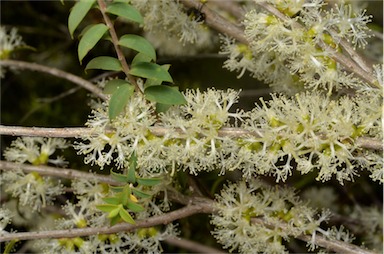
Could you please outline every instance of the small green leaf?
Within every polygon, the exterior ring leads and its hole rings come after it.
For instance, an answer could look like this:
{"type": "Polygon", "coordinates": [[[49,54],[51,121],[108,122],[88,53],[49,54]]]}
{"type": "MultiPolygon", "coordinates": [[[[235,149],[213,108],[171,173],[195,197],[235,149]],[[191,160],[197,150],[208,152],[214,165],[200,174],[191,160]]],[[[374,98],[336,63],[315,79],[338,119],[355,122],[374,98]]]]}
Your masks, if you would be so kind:
{"type": "Polygon", "coordinates": [[[148,41],[144,38],[140,36],[132,34],[128,34],[121,37],[119,41],[119,45],[132,49],[133,49],[148,56],[153,60],[156,61],[156,54],[155,50],[149,41],[148,41]]]}
{"type": "MultiPolygon", "coordinates": [[[[161,80],[151,79],[147,79],[144,85],[144,88],[146,88],[150,86],[161,85],[162,81],[161,80]]],[[[168,71],[170,67],[170,64],[164,64],[166,65],[161,65],[161,66],[164,70],[168,71]]]]}
{"type": "Polygon", "coordinates": [[[130,197],[131,193],[131,191],[129,185],[125,185],[122,194],[121,192],[122,198],[122,205],[125,206],[128,204],[128,201],[130,197]]]}
{"type": "Polygon", "coordinates": [[[83,19],[91,8],[94,3],[97,0],[81,0],[74,5],[70,13],[68,20],[68,26],[71,37],[72,39],[73,37],[73,33],[83,19]]]}
{"type": "Polygon", "coordinates": [[[118,223],[119,222],[123,221],[122,220],[120,216],[116,216],[112,218],[111,218],[110,222],[111,226],[112,226],[118,223]]]}
{"type": "Polygon", "coordinates": [[[124,84],[124,85],[119,86],[116,90],[112,95],[109,104],[109,119],[111,120],[118,116],[123,111],[134,91],[134,87],[133,86],[128,84],[124,84]]]}
{"type": "Polygon", "coordinates": [[[131,64],[132,66],[138,63],[143,62],[151,62],[151,57],[150,57],[147,55],[142,53],[138,53],[133,59],[131,64]]]}
{"type": "Polygon", "coordinates": [[[135,221],[134,220],[128,212],[129,211],[124,210],[126,209],[121,209],[119,212],[120,217],[126,222],[131,224],[135,224],[135,221]]]}
{"type": "Polygon", "coordinates": [[[116,173],[112,171],[111,172],[111,177],[115,180],[119,182],[126,183],[127,181],[127,176],[122,174],[116,173]]]}
{"type": "Polygon", "coordinates": [[[104,92],[106,94],[113,94],[119,86],[127,84],[130,85],[126,80],[116,79],[111,80],[107,81],[104,87],[103,93],[104,92]]]}
{"type": "Polygon", "coordinates": [[[146,193],[134,188],[131,189],[133,194],[138,197],[143,198],[150,198],[152,195],[146,193]]]}
{"type": "Polygon", "coordinates": [[[137,181],[139,185],[152,186],[159,184],[162,180],[161,178],[138,178],[137,181]]]}
{"type": "Polygon", "coordinates": [[[140,24],[143,24],[143,18],[138,10],[137,10],[132,6],[127,3],[126,3],[116,2],[118,3],[113,3],[108,6],[107,8],[107,12],[118,16],[132,21],[136,22],[140,24]]]}
{"type": "Polygon", "coordinates": [[[135,151],[131,156],[129,160],[129,168],[127,173],[128,181],[131,183],[136,183],[136,175],[137,159],[135,151]]]}
{"type": "Polygon", "coordinates": [[[101,199],[106,203],[112,205],[119,205],[121,202],[120,198],[116,197],[108,197],[101,199]]]}
{"type": "Polygon", "coordinates": [[[109,186],[110,190],[114,192],[118,192],[116,193],[121,192],[122,192],[123,188],[122,186],[109,186]]]}
{"type": "Polygon", "coordinates": [[[107,217],[110,218],[116,217],[122,209],[123,210],[124,210],[121,205],[118,205],[116,208],[110,211],[107,217]]]}
{"type": "Polygon", "coordinates": [[[118,207],[117,205],[106,204],[102,204],[100,205],[96,205],[96,208],[104,212],[108,212],[108,213],[110,212],[118,207]]]}
{"type": "Polygon", "coordinates": [[[163,113],[167,111],[172,105],[164,104],[160,103],[156,103],[156,113],[163,113]]]}
{"type": "Polygon", "coordinates": [[[183,95],[177,90],[167,86],[150,86],[144,90],[144,94],[146,98],[148,100],[164,104],[173,105],[177,105],[186,103],[186,101],[183,95]]]}
{"type": "Polygon", "coordinates": [[[140,62],[133,65],[129,72],[129,74],[140,77],[158,80],[162,81],[173,82],[172,78],[168,71],[163,68],[159,65],[154,63],[144,62],[140,62]]]}
{"type": "Polygon", "coordinates": [[[105,56],[102,56],[94,58],[87,64],[85,70],[92,69],[98,69],[116,71],[121,71],[122,69],[121,65],[118,59],[111,57],[105,56]]]}
{"type": "Polygon", "coordinates": [[[132,202],[128,202],[127,207],[127,208],[133,212],[141,212],[145,210],[144,207],[136,203],[132,202]]]}
{"type": "Polygon", "coordinates": [[[78,56],[81,64],[82,60],[87,54],[96,44],[103,36],[108,29],[108,27],[104,24],[96,24],[94,25],[93,25],[89,28],[87,30],[81,38],[79,42],[78,49],[78,56]]]}

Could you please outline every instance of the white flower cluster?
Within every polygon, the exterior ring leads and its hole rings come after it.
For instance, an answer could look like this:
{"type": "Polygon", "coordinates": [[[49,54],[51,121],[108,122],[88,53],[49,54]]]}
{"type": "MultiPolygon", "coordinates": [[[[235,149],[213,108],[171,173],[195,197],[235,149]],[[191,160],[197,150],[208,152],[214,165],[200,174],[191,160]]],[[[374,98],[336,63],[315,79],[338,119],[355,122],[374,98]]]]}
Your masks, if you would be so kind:
{"type": "Polygon", "coordinates": [[[205,93],[198,91],[187,91],[186,96],[187,104],[180,107],[173,107],[164,114],[159,115],[159,121],[154,117],[153,110],[154,105],[145,100],[141,95],[134,96],[128,104],[124,115],[118,117],[110,123],[108,119],[107,108],[107,103],[103,104],[103,107],[93,111],[93,115],[87,124],[93,131],[89,136],[84,138],[89,140],[84,143],[78,143],[76,147],[80,154],[86,154],[85,163],[95,163],[102,167],[114,161],[118,167],[125,167],[131,154],[135,151],[138,157],[138,165],[143,170],[142,174],[154,174],[170,170],[173,172],[180,169],[186,169],[195,174],[202,170],[211,170],[224,158],[226,151],[225,147],[232,141],[229,137],[222,137],[218,136],[218,130],[229,122],[231,117],[241,118],[242,113],[229,113],[229,108],[237,101],[238,93],[232,90],[226,92],[210,90],[205,93]],[[151,131],[151,127],[167,129],[162,137],[155,136],[151,131]]]}
{"type": "Polygon", "coordinates": [[[30,207],[34,211],[39,211],[47,206],[52,204],[56,197],[64,192],[64,186],[60,182],[53,178],[40,176],[38,173],[34,172],[26,174],[20,170],[15,171],[7,171],[2,173],[0,178],[0,182],[3,187],[5,192],[10,194],[14,197],[18,198],[20,207],[30,207]]]}
{"type": "Polygon", "coordinates": [[[366,16],[364,11],[356,13],[349,4],[337,6],[329,11],[323,9],[324,4],[322,0],[310,1],[272,1],[267,1],[283,14],[285,18],[281,19],[265,11],[257,10],[252,10],[245,15],[245,35],[249,42],[249,46],[238,44],[228,39],[223,39],[221,53],[226,54],[230,57],[223,65],[230,70],[241,71],[241,75],[247,70],[256,78],[263,80],[277,91],[289,94],[294,94],[304,88],[328,90],[330,94],[334,89],[349,88],[359,89],[364,88],[369,88],[369,85],[357,78],[351,74],[347,74],[345,69],[332,58],[333,54],[341,49],[339,45],[341,40],[351,41],[355,46],[364,47],[369,36],[367,24],[370,20],[370,16],[366,16]],[[327,45],[328,49],[323,49],[318,46],[323,44],[327,45]]]}
{"type": "Polygon", "coordinates": [[[8,32],[4,26],[0,26],[0,59],[6,59],[8,58],[10,53],[18,47],[24,45],[22,38],[17,32],[17,28],[13,28],[9,31],[8,32]]]}
{"type": "Polygon", "coordinates": [[[328,181],[333,175],[342,184],[344,180],[351,181],[360,168],[367,169],[372,172],[371,177],[376,181],[383,182],[382,171],[382,156],[379,152],[359,148],[356,144],[357,138],[366,136],[382,140],[381,108],[382,100],[380,95],[360,96],[353,98],[343,97],[337,100],[332,100],[320,94],[310,92],[303,94],[298,94],[295,99],[289,99],[284,96],[273,96],[271,101],[267,103],[261,101],[263,106],[257,106],[250,114],[243,127],[249,131],[260,130],[260,137],[250,137],[243,140],[238,156],[238,168],[242,168],[245,175],[249,177],[255,172],[275,175],[277,180],[285,180],[291,173],[293,160],[297,164],[296,169],[305,175],[314,170],[319,170],[317,180],[328,181]]]}
{"type": "Polygon", "coordinates": [[[55,138],[31,137],[20,137],[13,141],[10,147],[6,148],[4,155],[6,160],[15,162],[19,163],[23,163],[28,162],[35,165],[45,164],[50,163],[56,165],[65,165],[66,163],[63,157],[58,156],[56,159],[48,158],[55,153],[59,149],[64,149],[69,146],[65,139],[55,138]]]}
{"type": "Polygon", "coordinates": [[[286,252],[283,240],[287,241],[291,237],[297,236],[301,234],[312,234],[311,246],[313,244],[316,231],[322,231],[319,227],[322,222],[327,220],[329,214],[326,212],[317,217],[316,212],[301,202],[292,189],[273,186],[269,186],[262,182],[257,180],[252,180],[247,183],[243,181],[225,186],[219,195],[216,196],[218,212],[217,214],[212,215],[211,223],[215,225],[213,235],[224,248],[242,253],[284,253],[286,252]]]}
{"type": "Polygon", "coordinates": [[[340,182],[353,180],[359,169],[366,169],[372,172],[371,178],[383,182],[381,153],[358,147],[356,142],[358,138],[366,136],[380,140],[382,136],[380,95],[372,95],[368,100],[366,95],[353,98],[343,97],[335,101],[318,93],[311,93],[298,94],[294,99],[274,95],[269,103],[261,101],[262,105],[249,112],[230,113],[229,109],[237,100],[238,93],[232,90],[220,91],[210,89],[206,92],[190,91],[185,92],[186,104],[178,107],[173,107],[156,119],[153,113],[153,105],[137,95],[129,102],[123,115],[109,123],[106,103],[95,111],[87,124],[93,130],[84,143],[77,143],[78,152],[86,155],[85,162],[94,163],[102,167],[113,162],[120,168],[126,167],[131,154],[135,151],[138,158],[138,167],[142,175],[149,175],[180,170],[187,170],[193,174],[220,168],[222,172],[237,169],[241,170],[246,178],[252,178],[255,174],[274,175],[277,181],[285,181],[294,168],[304,174],[318,169],[318,180],[327,181],[334,175],[340,182]],[[241,122],[241,127],[250,134],[235,138],[228,135],[220,135],[220,130],[224,127],[231,127],[230,119],[241,122]]]}
{"type": "MultiPolygon", "coordinates": [[[[57,196],[63,193],[63,185],[58,181],[49,177],[44,177],[36,172],[26,174],[20,170],[3,172],[0,179],[5,192],[9,193],[14,197],[18,198],[21,206],[27,206],[31,207],[33,211],[40,211],[40,209],[50,205],[57,196]]],[[[59,149],[63,149],[69,146],[64,139],[33,137],[22,137],[15,140],[11,143],[11,146],[5,149],[4,156],[6,160],[18,163],[30,163],[34,165],[44,165],[49,163],[62,166],[66,164],[62,157],[58,157],[55,159],[49,158],[59,149]]]]}

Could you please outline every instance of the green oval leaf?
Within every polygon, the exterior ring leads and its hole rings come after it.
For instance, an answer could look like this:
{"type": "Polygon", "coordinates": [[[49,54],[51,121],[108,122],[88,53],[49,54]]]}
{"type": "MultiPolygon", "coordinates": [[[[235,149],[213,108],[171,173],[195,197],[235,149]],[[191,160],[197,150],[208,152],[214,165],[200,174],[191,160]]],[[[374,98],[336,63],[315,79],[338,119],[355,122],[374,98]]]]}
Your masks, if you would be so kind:
{"type": "Polygon", "coordinates": [[[138,197],[143,198],[150,198],[152,195],[146,193],[137,189],[133,188],[131,189],[133,194],[138,197]]]}
{"type": "Polygon", "coordinates": [[[126,183],[127,181],[127,176],[119,173],[117,173],[111,170],[111,174],[110,174],[113,179],[119,182],[126,183]]]}
{"type": "Polygon", "coordinates": [[[106,204],[102,204],[100,205],[96,205],[96,208],[104,212],[108,212],[108,213],[110,212],[118,207],[117,205],[106,204]]]}
{"type": "MultiPolygon", "coordinates": [[[[151,79],[147,79],[144,85],[144,87],[145,89],[150,86],[161,85],[162,81],[161,80],[151,79]]],[[[168,71],[170,67],[170,64],[163,64],[165,65],[161,65],[161,66],[164,70],[168,71]]]]}
{"type": "Polygon", "coordinates": [[[80,23],[84,18],[96,0],[81,0],[74,5],[70,13],[68,20],[68,26],[71,37],[72,39],[73,37],[73,33],[80,23]]]}
{"type": "Polygon", "coordinates": [[[132,66],[141,62],[151,62],[151,58],[147,55],[139,52],[133,59],[131,65],[132,63],[132,66]]]}
{"type": "Polygon", "coordinates": [[[122,205],[118,205],[116,208],[110,211],[107,217],[110,218],[116,217],[119,213],[121,210],[125,210],[120,206],[122,205]]]}
{"type": "Polygon", "coordinates": [[[173,80],[171,76],[168,72],[168,71],[163,68],[159,65],[154,63],[144,62],[140,62],[138,63],[132,66],[132,67],[129,72],[129,74],[140,77],[158,80],[161,81],[173,82],[173,80]]]}
{"type": "Polygon", "coordinates": [[[144,90],[144,94],[146,98],[148,100],[164,104],[171,105],[177,105],[186,103],[186,101],[183,95],[177,90],[173,88],[166,86],[150,86],[144,90]]]}
{"type": "Polygon", "coordinates": [[[111,120],[113,119],[123,111],[134,91],[134,87],[132,85],[126,84],[118,87],[114,93],[112,95],[109,104],[109,119],[111,120]]]}
{"type": "Polygon", "coordinates": [[[117,205],[121,203],[120,200],[120,198],[116,197],[108,197],[101,199],[106,203],[112,205],[117,205]]]}
{"type": "Polygon", "coordinates": [[[143,18],[139,11],[137,10],[132,6],[126,3],[118,2],[110,4],[107,8],[107,12],[118,16],[138,23],[140,24],[143,24],[143,18]]]}
{"type": "Polygon", "coordinates": [[[98,69],[116,71],[121,71],[122,69],[121,65],[118,59],[111,57],[105,56],[101,56],[93,59],[89,62],[85,68],[85,70],[92,69],[98,69]]]}
{"type": "Polygon", "coordinates": [[[122,199],[121,202],[123,206],[126,206],[128,203],[129,197],[130,199],[131,191],[129,185],[125,185],[121,194],[122,195],[122,199]]]}
{"type": "Polygon", "coordinates": [[[152,186],[159,184],[162,180],[161,178],[138,178],[137,181],[139,185],[152,186]]]}
{"type": "Polygon", "coordinates": [[[137,157],[135,152],[133,152],[129,160],[129,168],[127,174],[127,176],[128,182],[132,183],[136,183],[136,173],[137,161],[137,157]]]}
{"type": "Polygon", "coordinates": [[[126,222],[131,224],[135,224],[135,221],[134,220],[128,212],[124,209],[120,209],[119,214],[122,219],[126,222]]]}
{"type": "Polygon", "coordinates": [[[103,93],[104,92],[106,94],[113,94],[119,86],[126,84],[130,84],[125,80],[118,79],[115,79],[107,81],[104,87],[103,93]]]}
{"type": "Polygon", "coordinates": [[[144,38],[140,36],[132,34],[128,34],[121,37],[119,41],[119,45],[132,49],[133,49],[148,56],[153,60],[156,61],[156,54],[155,50],[149,41],[148,41],[144,38]]]}
{"type": "Polygon", "coordinates": [[[129,202],[128,201],[127,208],[133,212],[140,212],[145,210],[143,206],[140,205],[133,202],[129,202]]]}
{"type": "Polygon", "coordinates": [[[87,54],[96,44],[102,37],[108,29],[108,27],[104,24],[97,24],[93,25],[88,29],[87,30],[81,38],[78,47],[78,56],[81,64],[82,59],[87,55],[87,54]]]}

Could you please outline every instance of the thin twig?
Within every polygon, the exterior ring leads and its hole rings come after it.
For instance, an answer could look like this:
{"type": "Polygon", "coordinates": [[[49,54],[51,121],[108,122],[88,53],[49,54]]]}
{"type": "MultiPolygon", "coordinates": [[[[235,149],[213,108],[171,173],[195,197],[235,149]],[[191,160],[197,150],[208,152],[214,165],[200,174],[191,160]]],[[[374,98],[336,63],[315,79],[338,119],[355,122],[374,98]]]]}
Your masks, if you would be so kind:
{"type": "Polygon", "coordinates": [[[31,63],[22,61],[10,60],[0,60],[0,66],[5,66],[18,68],[23,69],[27,69],[35,71],[47,73],[57,77],[65,79],[70,81],[82,87],[91,92],[100,98],[106,101],[107,97],[100,89],[90,82],[77,76],[67,72],[51,67],[45,66],[35,63],[31,63]]]}
{"type": "Polygon", "coordinates": [[[240,6],[241,2],[240,1],[224,0],[210,0],[209,3],[210,4],[218,6],[221,9],[228,12],[229,13],[235,17],[236,17],[237,21],[239,22],[243,21],[246,11],[240,6]]]}
{"type": "MultiPolygon", "coordinates": [[[[75,127],[53,128],[34,127],[30,127],[8,126],[0,125],[0,135],[21,136],[53,137],[57,137],[66,138],[88,136],[92,135],[92,129],[84,127],[75,127]]],[[[261,132],[258,130],[250,131],[240,128],[228,127],[224,127],[218,130],[218,137],[223,137],[240,138],[250,136],[256,137],[260,137],[261,132]]],[[[360,137],[356,139],[357,146],[368,149],[379,150],[383,150],[383,144],[382,140],[379,140],[368,137],[360,137]]],[[[156,136],[164,136],[171,131],[166,127],[153,126],[148,128],[151,133],[156,136]]],[[[185,133],[180,129],[172,129],[180,134],[185,133]]]]}
{"type": "Polygon", "coordinates": [[[79,228],[63,230],[52,230],[35,232],[5,233],[0,233],[0,242],[10,241],[15,239],[22,240],[47,239],[58,238],[70,238],[94,235],[103,234],[110,234],[122,232],[129,232],[141,228],[146,228],[161,225],[165,225],[171,222],[179,219],[188,217],[195,214],[202,213],[214,213],[213,200],[210,205],[208,202],[202,203],[191,204],[177,210],[171,212],[141,220],[137,220],[135,224],[122,223],[112,226],[79,228]]]}
{"type": "MultiPolygon", "coordinates": [[[[248,44],[248,42],[244,35],[244,32],[240,28],[229,22],[220,15],[206,6],[204,6],[202,10],[202,11],[205,15],[205,23],[210,27],[211,27],[217,31],[218,31],[234,38],[240,42],[247,44],[248,44]]],[[[185,7],[190,8],[194,8],[199,9],[201,4],[201,2],[197,0],[179,0],[179,2],[183,4],[185,7]]]]}
{"type": "MultiPolygon", "coordinates": [[[[346,242],[335,240],[331,240],[326,238],[322,236],[317,235],[315,238],[316,245],[320,246],[324,248],[332,251],[336,253],[360,254],[376,254],[373,251],[361,248],[356,245],[351,244],[346,242]]],[[[311,240],[311,236],[307,235],[300,235],[296,237],[296,238],[306,242],[310,242],[311,240]]]]}
{"type": "Polygon", "coordinates": [[[9,171],[21,170],[27,173],[35,172],[42,176],[46,176],[62,178],[69,179],[87,179],[118,186],[122,184],[116,181],[109,176],[108,175],[104,175],[92,173],[82,172],[78,170],[72,169],[60,168],[48,166],[41,165],[37,166],[26,164],[22,164],[11,162],[0,160],[0,170],[9,171]]]}
{"type": "Polygon", "coordinates": [[[104,0],[98,0],[98,4],[104,20],[109,30],[109,32],[111,36],[111,40],[114,46],[118,59],[120,62],[122,67],[122,71],[124,72],[128,79],[131,84],[134,85],[136,90],[142,92],[137,84],[136,80],[133,76],[129,74],[130,68],[122,51],[120,48],[119,43],[119,39],[115,30],[112,22],[106,12],[107,8],[106,4],[104,0]]]}

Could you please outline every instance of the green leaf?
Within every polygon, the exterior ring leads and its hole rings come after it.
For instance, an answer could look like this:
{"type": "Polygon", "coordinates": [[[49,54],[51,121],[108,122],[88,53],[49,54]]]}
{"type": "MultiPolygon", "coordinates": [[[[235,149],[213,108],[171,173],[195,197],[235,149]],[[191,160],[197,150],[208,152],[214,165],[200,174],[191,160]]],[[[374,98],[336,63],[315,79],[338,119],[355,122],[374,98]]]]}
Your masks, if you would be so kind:
{"type": "Polygon", "coordinates": [[[156,103],[156,113],[163,113],[167,111],[172,105],[164,104],[160,103],[156,103]]]}
{"type": "Polygon", "coordinates": [[[114,192],[118,192],[116,193],[121,192],[122,192],[123,188],[122,186],[109,186],[110,190],[114,192]]]}
{"type": "Polygon", "coordinates": [[[148,100],[164,104],[173,105],[177,105],[186,103],[186,101],[183,95],[177,90],[173,88],[166,86],[150,86],[144,90],[144,94],[146,98],[148,100]]]}
{"type": "Polygon", "coordinates": [[[107,12],[118,16],[132,21],[136,22],[140,24],[143,24],[143,18],[138,10],[137,10],[132,6],[127,3],[126,3],[116,2],[118,3],[113,3],[108,6],[107,8],[107,12]]]}
{"type": "Polygon", "coordinates": [[[122,194],[121,192],[122,198],[122,205],[125,206],[128,204],[128,200],[130,199],[131,191],[129,185],[125,185],[122,194]]]}
{"type": "Polygon", "coordinates": [[[131,224],[135,224],[135,221],[134,220],[128,212],[129,211],[124,210],[126,209],[121,209],[119,212],[120,217],[126,222],[131,224]]]}
{"type": "Polygon", "coordinates": [[[129,160],[129,167],[127,175],[129,183],[136,183],[136,176],[137,158],[135,151],[131,156],[129,160]]]}
{"type": "Polygon", "coordinates": [[[138,197],[143,198],[150,198],[152,195],[146,193],[135,188],[133,188],[131,189],[133,194],[138,197]]]}
{"type": "Polygon", "coordinates": [[[132,202],[128,202],[127,207],[127,208],[133,212],[141,212],[145,210],[144,207],[136,203],[132,202]]]}
{"type": "Polygon", "coordinates": [[[142,53],[138,53],[133,59],[131,64],[132,66],[138,63],[143,62],[151,62],[151,58],[147,55],[142,53]]]}
{"type": "MultiPolygon", "coordinates": [[[[161,85],[162,81],[161,80],[151,79],[147,79],[144,85],[144,88],[146,88],[150,86],[161,85]]],[[[168,71],[170,67],[170,64],[164,64],[166,65],[161,65],[161,66],[164,70],[168,71]]]]}
{"type": "Polygon", "coordinates": [[[133,65],[129,72],[129,74],[145,78],[153,79],[161,81],[173,82],[172,78],[168,72],[168,71],[163,68],[159,65],[154,63],[144,62],[140,62],[133,65]]]}
{"type": "Polygon", "coordinates": [[[112,205],[119,205],[121,202],[120,197],[119,199],[116,195],[116,197],[108,197],[101,199],[106,203],[112,205]]]}
{"type": "Polygon", "coordinates": [[[120,216],[116,216],[116,217],[111,218],[110,222],[111,226],[115,225],[116,224],[121,221],[122,221],[120,216]]]}
{"type": "Polygon", "coordinates": [[[102,204],[100,205],[96,205],[96,208],[104,212],[108,212],[108,213],[117,208],[119,206],[117,205],[106,204],[102,204]]]}
{"type": "Polygon", "coordinates": [[[104,87],[103,93],[104,92],[106,94],[113,94],[119,86],[127,84],[130,85],[130,83],[125,80],[118,79],[115,79],[107,81],[104,87]]]}
{"type": "Polygon", "coordinates": [[[138,178],[137,181],[139,185],[152,186],[159,184],[162,180],[161,178],[138,178]]]}
{"type": "Polygon", "coordinates": [[[110,211],[107,217],[110,218],[116,217],[122,209],[123,210],[124,210],[120,204],[119,206],[118,206],[114,209],[110,211]]]}
{"type": "Polygon", "coordinates": [[[112,171],[111,172],[111,177],[115,180],[119,182],[126,183],[127,181],[127,176],[122,174],[116,173],[112,171]]]}
{"type": "Polygon", "coordinates": [[[108,29],[108,27],[104,24],[96,24],[94,25],[93,25],[89,28],[87,30],[81,38],[79,42],[78,49],[78,56],[81,64],[82,60],[87,54],[96,44],[103,36],[108,29]]]}
{"type": "Polygon", "coordinates": [[[85,69],[85,70],[92,69],[98,69],[116,71],[121,71],[122,69],[121,65],[118,59],[117,59],[113,57],[104,56],[100,56],[100,57],[93,58],[87,65],[85,69]]]}
{"type": "Polygon", "coordinates": [[[109,119],[111,120],[115,118],[117,116],[123,111],[134,91],[134,87],[133,86],[128,84],[124,84],[124,85],[119,86],[116,90],[112,95],[109,104],[109,119]]]}
{"type": "Polygon", "coordinates": [[[119,41],[119,45],[132,49],[133,49],[150,57],[152,61],[153,60],[156,61],[156,54],[155,50],[149,41],[148,41],[144,38],[140,36],[132,34],[128,34],[121,37],[119,41]]]}
{"type": "Polygon", "coordinates": [[[73,40],[73,33],[80,23],[84,18],[96,0],[81,0],[74,5],[70,13],[68,20],[68,26],[71,37],[73,40]]]}

